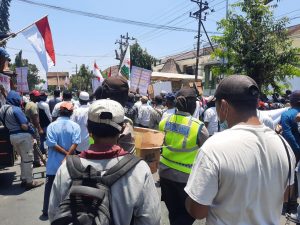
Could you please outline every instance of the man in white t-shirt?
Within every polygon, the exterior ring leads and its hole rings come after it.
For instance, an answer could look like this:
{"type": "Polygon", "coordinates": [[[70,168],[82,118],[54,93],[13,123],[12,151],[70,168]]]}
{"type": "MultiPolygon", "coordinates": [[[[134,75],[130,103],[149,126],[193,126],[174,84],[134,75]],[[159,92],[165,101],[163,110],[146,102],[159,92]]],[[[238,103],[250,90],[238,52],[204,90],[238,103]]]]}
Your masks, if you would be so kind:
{"type": "Polygon", "coordinates": [[[210,136],[214,135],[214,133],[218,132],[218,119],[215,104],[215,98],[212,96],[210,96],[208,101],[207,104],[207,108],[204,112],[204,122],[206,127],[208,131],[210,136]]]}
{"type": "Polygon", "coordinates": [[[291,174],[290,185],[294,183],[294,173],[295,157],[291,148],[283,139],[272,130],[261,124],[257,116],[256,108],[259,92],[257,84],[249,77],[241,75],[233,75],[222,80],[215,93],[217,114],[221,125],[230,128],[211,137],[201,148],[194,165],[185,190],[189,196],[186,201],[187,211],[195,218],[199,219],[206,218],[207,225],[223,225],[227,224],[244,225],[265,225],[270,224],[279,225],[282,206],[288,185],[288,175],[291,174]],[[285,149],[283,142],[285,142],[287,149],[285,149]],[[291,159],[289,164],[288,153],[291,159]],[[288,171],[291,165],[291,172],[288,171]]]}
{"type": "Polygon", "coordinates": [[[81,130],[81,143],[79,143],[76,149],[76,153],[78,154],[83,151],[88,149],[89,147],[89,133],[87,129],[87,124],[88,116],[89,104],[88,106],[89,101],[89,97],[90,97],[88,93],[84,91],[81,91],[79,95],[79,107],[75,110],[71,117],[71,120],[75,122],[80,126],[81,130]]]}

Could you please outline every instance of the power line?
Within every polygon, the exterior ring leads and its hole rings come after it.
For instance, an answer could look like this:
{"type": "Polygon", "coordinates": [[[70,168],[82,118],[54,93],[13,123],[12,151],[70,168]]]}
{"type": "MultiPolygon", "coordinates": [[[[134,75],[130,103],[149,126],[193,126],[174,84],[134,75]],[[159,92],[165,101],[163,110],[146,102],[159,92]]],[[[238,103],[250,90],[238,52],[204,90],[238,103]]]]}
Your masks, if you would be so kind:
{"type": "MultiPolygon", "coordinates": [[[[67,57],[82,58],[109,58],[114,56],[112,55],[107,55],[109,54],[101,55],[79,55],[69,54],[55,53],[55,55],[63,57],[67,57]]],[[[10,47],[5,47],[8,49],[20,51],[23,50],[21,51],[35,53],[34,51],[26,49],[21,49],[10,47]]]]}
{"type": "Polygon", "coordinates": [[[130,20],[122,18],[120,18],[98,14],[86,12],[83,11],[66,8],[61,7],[42,3],[40,3],[28,0],[16,0],[18,1],[33,5],[40,6],[40,7],[49,8],[60,11],[67,12],[73,14],[104,20],[110,21],[127,24],[145,27],[160,29],[164,30],[168,30],[186,32],[197,32],[197,30],[184,28],[178,27],[169,26],[156,24],[138,21],[130,20]]]}

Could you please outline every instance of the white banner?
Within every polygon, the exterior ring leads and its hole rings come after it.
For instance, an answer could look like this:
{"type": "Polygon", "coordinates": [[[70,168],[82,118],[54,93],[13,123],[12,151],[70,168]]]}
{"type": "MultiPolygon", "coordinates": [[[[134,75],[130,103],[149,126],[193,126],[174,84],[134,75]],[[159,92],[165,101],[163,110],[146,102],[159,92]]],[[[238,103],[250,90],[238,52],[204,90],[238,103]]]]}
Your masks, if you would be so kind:
{"type": "Polygon", "coordinates": [[[101,80],[97,78],[93,78],[92,81],[92,86],[93,92],[94,94],[96,90],[100,85],[101,87],[102,81],[101,80]]]}
{"type": "Polygon", "coordinates": [[[150,83],[152,71],[150,70],[145,69],[133,66],[132,67],[130,78],[130,90],[134,92],[137,92],[138,89],[139,94],[148,96],[147,95],[147,93],[148,87],[150,83]]]}
{"type": "Polygon", "coordinates": [[[7,92],[7,94],[10,90],[10,77],[2,74],[0,72],[0,84],[3,85],[4,88],[7,92]]]}
{"type": "Polygon", "coordinates": [[[159,82],[155,83],[152,85],[153,87],[154,96],[161,95],[159,94],[163,91],[167,93],[171,93],[173,92],[172,90],[172,86],[171,81],[167,81],[165,82],[159,82]]]}
{"type": "Polygon", "coordinates": [[[28,71],[28,67],[18,67],[17,69],[16,67],[17,79],[17,91],[21,92],[21,93],[25,92],[29,92],[27,77],[28,71]]]}

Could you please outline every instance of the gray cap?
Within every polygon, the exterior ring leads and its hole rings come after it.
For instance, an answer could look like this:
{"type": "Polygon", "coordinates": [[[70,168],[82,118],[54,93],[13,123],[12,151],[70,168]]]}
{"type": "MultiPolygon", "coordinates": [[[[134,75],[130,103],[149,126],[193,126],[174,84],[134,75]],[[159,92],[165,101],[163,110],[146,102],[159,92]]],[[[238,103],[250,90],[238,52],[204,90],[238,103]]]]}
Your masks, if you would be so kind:
{"type": "Polygon", "coordinates": [[[232,75],[223,79],[220,83],[215,93],[215,97],[217,100],[224,99],[234,101],[257,100],[259,96],[259,89],[257,84],[253,79],[248,76],[242,75],[232,75]]]}

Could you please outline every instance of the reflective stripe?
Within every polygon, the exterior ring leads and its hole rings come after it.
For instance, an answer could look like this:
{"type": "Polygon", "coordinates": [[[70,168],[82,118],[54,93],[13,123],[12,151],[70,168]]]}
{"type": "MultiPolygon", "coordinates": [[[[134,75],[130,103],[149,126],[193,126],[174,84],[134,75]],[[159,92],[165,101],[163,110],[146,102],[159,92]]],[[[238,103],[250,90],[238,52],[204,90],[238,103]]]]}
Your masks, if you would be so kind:
{"type": "MultiPolygon", "coordinates": [[[[184,136],[184,138],[182,148],[185,149],[186,149],[187,141],[187,139],[189,135],[190,130],[189,128],[189,130],[188,134],[184,136]]],[[[192,117],[189,118],[188,127],[190,128],[193,120],[192,121],[192,117]]]]}
{"type": "Polygon", "coordinates": [[[199,149],[199,148],[200,147],[196,146],[190,149],[179,149],[173,148],[170,146],[166,146],[168,145],[164,146],[170,150],[170,151],[175,152],[192,152],[199,149]]]}
{"type": "Polygon", "coordinates": [[[168,161],[174,163],[178,165],[183,166],[190,169],[192,168],[193,164],[185,164],[173,161],[173,160],[168,159],[162,155],[162,159],[163,158],[168,161]]]}

